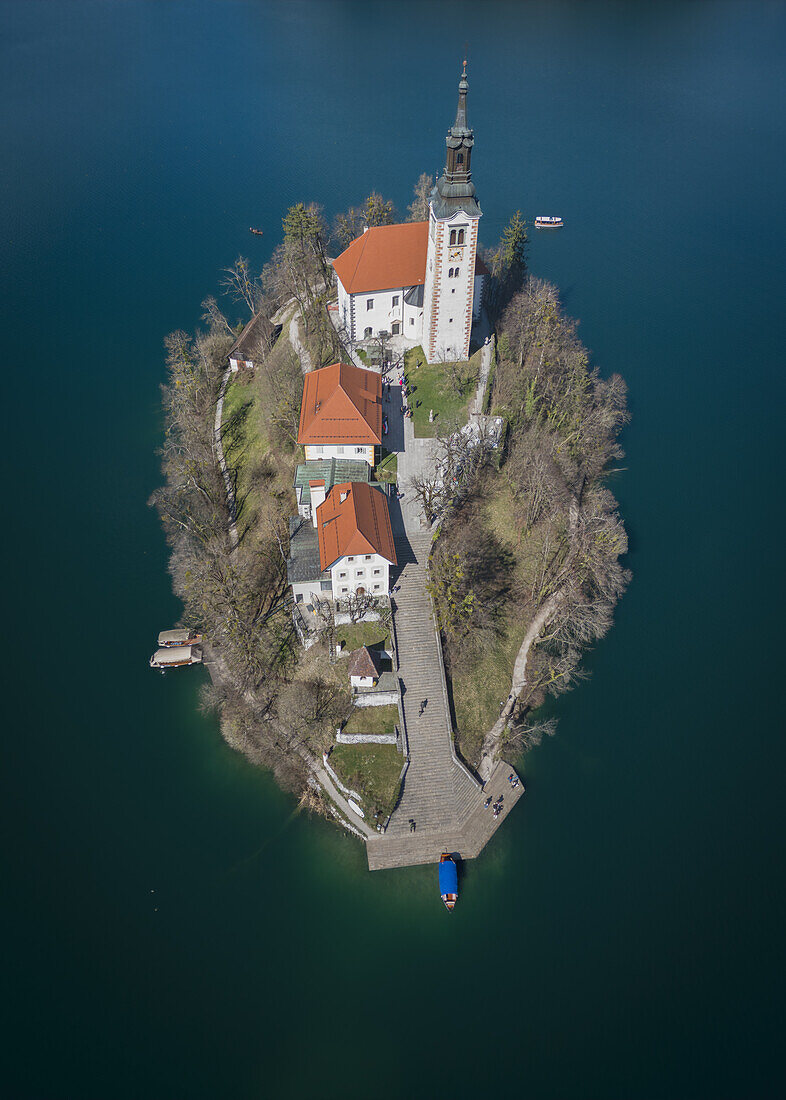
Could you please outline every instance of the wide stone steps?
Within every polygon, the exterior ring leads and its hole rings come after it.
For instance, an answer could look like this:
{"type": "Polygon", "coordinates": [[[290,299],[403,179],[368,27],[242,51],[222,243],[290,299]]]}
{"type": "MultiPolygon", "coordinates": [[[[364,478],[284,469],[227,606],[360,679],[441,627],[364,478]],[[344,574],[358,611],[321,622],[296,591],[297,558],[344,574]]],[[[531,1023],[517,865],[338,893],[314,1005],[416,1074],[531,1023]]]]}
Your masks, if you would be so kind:
{"type": "Polygon", "coordinates": [[[490,827],[486,817],[474,818],[482,801],[480,784],[454,759],[451,724],[442,671],[440,647],[427,588],[428,575],[427,560],[431,545],[430,535],[408,538],[397,537],[395,542],[400,571],[394,577],[393,609],[398,670],[403,689],[402,704],[409,746],[409,766],[406,773],[400,802],[384,834],[368,841],[369,865],[371,869],[437,860],[443,850],[471,853],[478,844],[475,834],[482,836],[490,827]],[[420,714],[421,701],[428,700],[424,712],[420,714]],[[410,821],[415,821],[415,832],[410,829],[410,821]]]}

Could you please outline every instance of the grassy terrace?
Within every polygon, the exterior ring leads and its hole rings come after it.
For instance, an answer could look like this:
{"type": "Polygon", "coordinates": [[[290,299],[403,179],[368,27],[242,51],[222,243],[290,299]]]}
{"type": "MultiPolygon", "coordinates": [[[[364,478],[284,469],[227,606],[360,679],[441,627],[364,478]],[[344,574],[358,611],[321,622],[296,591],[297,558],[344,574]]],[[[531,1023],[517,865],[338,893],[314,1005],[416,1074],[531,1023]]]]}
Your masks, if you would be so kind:
{"type": "MultiPolygon", "coordinates": [[[[266,385],[264,371],[259,369],[254,373],[241,371],[231,377],[225,394],[222,423],[224,452],[228,466],[236,473],[236,496],[238,512],[238,527],[242,540],[257,529],[275,511],[277,502],[285,499],[294,513],[295,509],[292,481],[297,458],[296,448],[290,443],[282,443],[272,435],[270,424],[271,406],[270,386],[266,385]]],[[[270,357],[289,353],[286,326],[270,357]]]]}
{"type": "Polygon", "coordinates": [[[336,627],[336,641],[340,643],[350,651],[366,646],[378,647],[385,649],[390,649],[390,632],[383,622],[362,622],[356,624],[340,625],[336,627]]]}
{"type": "MultiPolygon", "coordinates": [[[[471,667],[451,672],[449,683],[456,725],[456,740],[463,758],[472,765],[477,763],[484,735],[499,717],[500,705],[508,696],[514,661],[529,623],[516,617],[502,616],[499,623],[500,630],[493,643],[471,667]]],[[[525,590],[530,587],[542,554],[545,531],[535,527],[524,539],[516,523],[513,503],[508,486],[500,482],[484,505],[484,524],[489,531],[513,556],[515,561],[510,583],[525,590]]]]}
{"type": "Polygon", "coordinates": [[[365,733],[379,735],[393,734],[399,719],[398,707],[393,705],[386,706],[354,707],[351,716],[343,728],[342,732],[350,734],[365,733]]]}
{"type": "Polygon", "coordinates": [[[395,484],[397,477],[397,454],[387,451],[384,447],[380,447],[380,459],[375,469],[375,476],[378,481],[389,482],[395,484]]]}
{"type": "Polygon", "coordinates": [[[330,764],[345,785],[358,792],[362,796],[367,821],[373,825],[377,820],[382,821],[390,814],[397,800],[400,786],[400,776],[403,765],[403,758],[394,745],[336,745],[331,754],[330,764]]]}
{"type": "Polygon", "coordinates": [[[462,423],[466,423],[469,402],[475,390],[477,376],[480,366],[480,351],[476,352],[469,361],[457,365],[458,372],[463,381],[458,391],[454,385],[444,364],[426,364],[423,349],[419,346],[405,351],[405,370],[410,386],[416,387],[409,400],[413,413],[415,435],[419,437],[432,437],[441,423],[457,420],[462,423]],[[429,423],[429,411],[434,410],[435,418],[434,423],[429,423]]]}

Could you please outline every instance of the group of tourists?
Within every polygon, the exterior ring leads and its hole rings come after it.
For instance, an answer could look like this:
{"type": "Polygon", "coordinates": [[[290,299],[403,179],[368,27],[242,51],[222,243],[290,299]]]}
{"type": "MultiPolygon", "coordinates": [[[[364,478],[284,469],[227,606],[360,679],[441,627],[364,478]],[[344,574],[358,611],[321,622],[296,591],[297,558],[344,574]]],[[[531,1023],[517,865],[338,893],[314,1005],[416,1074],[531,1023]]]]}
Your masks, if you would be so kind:
{"type": "MultiPolygon", "coordinates": [[[[493,808],[493,816],[495,819],[499,817],[503,809],[504,795],[499,795],[497,799],[493,803],[492,810],[493,808]]],[[[492,799],[490,795],[484,803],[484,808],[487,808],[492,805],[492,799]]]]}

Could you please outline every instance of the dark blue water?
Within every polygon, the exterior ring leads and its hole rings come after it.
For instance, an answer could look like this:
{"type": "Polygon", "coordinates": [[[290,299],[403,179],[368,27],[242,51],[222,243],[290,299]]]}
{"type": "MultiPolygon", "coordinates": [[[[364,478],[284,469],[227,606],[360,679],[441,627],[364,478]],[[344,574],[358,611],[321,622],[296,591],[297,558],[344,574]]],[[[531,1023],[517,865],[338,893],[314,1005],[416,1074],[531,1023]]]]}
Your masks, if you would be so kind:
{"type": "Polygon", "coordinates": [[[535,1097],[763,1097],[782,1095],[783,842],[780,648],[783,366],[786,9],[781,4],[38,3],[2,3],[0,215],[5,403],[6,711],[3,764],[5,1093],[14,1097],[474,1096],[498,1091],[535,1097]],[[630,528],[633,582],[610,636],[587,661],[593,678],[558,704],[559,736],[527,758],[528,797],[488,850],[465,869],[460,906],[449,919],[439,904],[430,868],[369,875],[362,850],[323,822],[306,820],[269,780],[231,752],[196,708],[199,674],[161,679],[145,666],[157,630],[176,619],[163,540],[146,500],[156,483],[163,334],[199,323],[199,303],[240,251],[261,265],[276,241],[286,205],[313,198],[331,215],[377,188],[405,208],[418,173],[440,169],[465,39],[470,42],[470,118],[476,130],[475,178],[483,207],[482,238],[492,244],[512,211],[563,215],[566,229],[532,239],[531,269],[557,282],[601,369],[626,375],[634,418],[614,486],[630,528]]]}

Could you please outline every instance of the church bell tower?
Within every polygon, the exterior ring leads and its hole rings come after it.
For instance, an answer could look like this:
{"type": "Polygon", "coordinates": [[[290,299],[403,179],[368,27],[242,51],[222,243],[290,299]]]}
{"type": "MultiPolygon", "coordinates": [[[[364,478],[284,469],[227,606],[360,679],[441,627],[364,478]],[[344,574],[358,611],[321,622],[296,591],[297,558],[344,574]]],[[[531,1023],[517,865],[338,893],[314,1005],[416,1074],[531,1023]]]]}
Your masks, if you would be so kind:
{"type": "Polygon", "coordinates": [[[474,145],[474,131],[468,127],[466,102],[468,87],[465,59],[459,85],[459,94],[456,118],[446,137],[447,153],[445,167],[430,196],[428,249],[424,293],[423,347],[428,362],[468,358],[472,320],[478,223],[482,213],[477,198],[471,174],[471,158],[474,145]]]}

